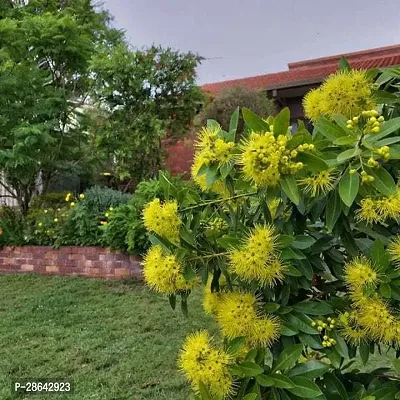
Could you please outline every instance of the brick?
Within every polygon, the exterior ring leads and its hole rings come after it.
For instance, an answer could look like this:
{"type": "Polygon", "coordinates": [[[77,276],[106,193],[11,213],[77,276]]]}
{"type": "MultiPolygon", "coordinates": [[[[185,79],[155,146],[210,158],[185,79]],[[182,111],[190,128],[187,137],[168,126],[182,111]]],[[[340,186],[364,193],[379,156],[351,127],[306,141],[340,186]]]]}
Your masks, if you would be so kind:
{"type": "Polygon", "coordinates": [[[44,257],[44,259],[49,260],[55,260],[59,257],[57,257],[57,253],[56,253],[52,251],[53,252],[47,252],[44,257]]]}
{"type": "Polygon", "coordinates": [[[59,271],[59,267],[57,266],[46,266],[45,270],[46,270],[47,273],[58,273],[59,271]]]}
{"type": "Polygon", "coordinates": [[[21,266],[21,270],[24,271],[34,271],[34,265],[30,264],[22,264],[21,266]]]}
{"type": "Polygon", "coordinates": [[[86,260],[95,261],[99,260],[99,254],[96,254],[92,253],[90,254],[86,254],[85,256],[86,260]]]}
{"type": "Polygon", "coordinates": [[[84,260],[83,262],[83,266],[86,267],[92,267],[93,265],[93,261],[89,260],[84,260]]]}
{"type": "Polygon", "coordinates": [[[70,260],[84,260],[85,258],[83,254],[70,254],[69,257],[70,260]]]}
{"type": "Polygon", "coordinates": [[[130,271],[128,269],[124,268],[115,268],[114,273],[116,278],[117,277],[125,277],[130,276],[130,271]]]}

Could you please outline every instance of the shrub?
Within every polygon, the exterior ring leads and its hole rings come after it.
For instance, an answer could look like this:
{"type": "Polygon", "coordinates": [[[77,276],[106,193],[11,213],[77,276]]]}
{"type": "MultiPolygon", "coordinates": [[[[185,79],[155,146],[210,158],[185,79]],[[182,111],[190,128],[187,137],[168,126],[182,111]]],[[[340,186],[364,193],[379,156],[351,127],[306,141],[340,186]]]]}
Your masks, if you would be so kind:
{"type": "Polygon", "coordinates": [[[11,207],[3,206],[0,210],[0,245],[16,246],[20,246],[26,244],[29,240],[30,236],[30,232],[24,216],[19,209],[11,207]]]}
{"type": "MultiPolygon", "coordinates": [[[[399,397],[400,379],[388,366],[399,370],[400,342],[400,238],[398,231],[400,200],[399,178],[389,173],[392,160],[400,158],[398,146],[400,119],[382,115],[382,107],[354,112],[351,102],[354,89],[371,96],[377,104],[400,99],[374,91],[371,72],[360,82],[342,60],[339,86],[334,84],[337,76],[328,78],[324,88],[334,87],[335,110],[316,118],[314,133],[310,134],[302,124],[293,136],[290,130],[290,114],[288,108],[267,121],[247,111],[242,113],[248,130],[241,144],[234,143],[234,132],[224,132],[214,121],[210,121],[197,146],[196,159],[200,164],[194,176],[201,187],[222,194],[221,198],[205,201],[199,197],[188,206],[187,197],[178,196],[172,185],[165,184],[164,201],[152,201],[146,212],[146,225],[152,245],[144,259],[144,279],[152,289],[168,296],[173,308],[179,295],[183,312],[187,313],[187,300],[192,289],[201,281],[205,288],[203,303],[205,311],[214,317],[220,329],[220,338],[211,339],[206,330],[192,333],[187,337],[179,356],[179,366],[201,399],[368,399],[394,399],[399,397]],[[375,370],[369,362],[370,354],[382,350],[392,357],[393,364],[375,370]],[[356,360],[365,364],[368,371],[363,373],[352,365],[356,360]],[[337,115],[336,109],[348,110],[345,115],[337,115]]],[[[236,111],[231,120],[237,127],[238,116],[236,111]]]]}

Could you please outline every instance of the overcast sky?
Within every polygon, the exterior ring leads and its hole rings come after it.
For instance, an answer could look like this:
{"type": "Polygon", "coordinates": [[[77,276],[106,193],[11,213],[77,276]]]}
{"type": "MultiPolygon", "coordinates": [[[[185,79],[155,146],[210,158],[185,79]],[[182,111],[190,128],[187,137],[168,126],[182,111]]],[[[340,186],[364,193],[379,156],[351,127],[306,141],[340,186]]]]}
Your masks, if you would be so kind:
{"type": "Polygon", "coordinates": [[[198,70],[198,83],[205,83],[281,71],[287,69],[287,63],[307,59],[396,44],[400,44],[400,13],[399,0],[385,0],[381,2],[374,0],[196,0],[104,0],[104,5],[115,18],[114,25],[125,30],[130,43],[137,47],[159,44],[183,51],[193,51],[211,60],[204,60],[202,65],[198,70]]]}

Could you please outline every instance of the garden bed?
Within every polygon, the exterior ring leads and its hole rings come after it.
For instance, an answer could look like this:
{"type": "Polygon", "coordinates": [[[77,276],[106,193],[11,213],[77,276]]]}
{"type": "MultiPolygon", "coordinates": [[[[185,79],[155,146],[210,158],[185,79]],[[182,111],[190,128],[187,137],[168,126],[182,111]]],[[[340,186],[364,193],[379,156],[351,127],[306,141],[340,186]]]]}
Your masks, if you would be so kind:
{"type": "Polygon", "coordinates": [[[66,275],[73,275],[113,279],[122,279],[127,278],[142,279],[142,271],[139,257],[125,254],[125,253],[100,247],[90,247],[68,246],[62,247],[58,249],[48,246],[32,246],[10,247],[7,246],[0,249],[0,273],[18,273],[35,272],[41,274],[66,275]]]}

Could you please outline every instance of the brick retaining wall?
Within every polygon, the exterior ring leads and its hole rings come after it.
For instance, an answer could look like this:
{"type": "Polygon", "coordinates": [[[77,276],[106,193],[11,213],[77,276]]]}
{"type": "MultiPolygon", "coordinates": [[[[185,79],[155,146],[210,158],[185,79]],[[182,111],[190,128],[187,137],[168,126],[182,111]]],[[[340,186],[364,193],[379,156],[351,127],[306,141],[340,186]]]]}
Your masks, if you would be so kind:
{"type": "Polygon", "coordinates": [[[139,257],[128,255],[118,251],[97,247],[83,247],[67,246],[56,249],[45,246],[26,246],[22,247],[4,247],[0,249],[0,273],[15,273],[34,272],[42,274],[65,275],[77,275],[110,279],[118,279],[129,278],[142,279],[142,270],[139,257]]]}

